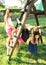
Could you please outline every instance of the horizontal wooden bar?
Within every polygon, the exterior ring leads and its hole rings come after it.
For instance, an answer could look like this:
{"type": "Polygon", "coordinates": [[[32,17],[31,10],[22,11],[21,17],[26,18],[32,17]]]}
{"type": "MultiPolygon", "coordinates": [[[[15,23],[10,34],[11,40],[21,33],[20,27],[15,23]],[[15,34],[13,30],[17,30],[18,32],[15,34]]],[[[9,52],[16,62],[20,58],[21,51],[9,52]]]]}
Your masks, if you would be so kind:
{"type": "Polygon", "coordinates": [[[36,10],[38,11],[30,11],[30,14],[42,15],[45,15],[45,12],[44,11],[40,11],[36,10]]]}

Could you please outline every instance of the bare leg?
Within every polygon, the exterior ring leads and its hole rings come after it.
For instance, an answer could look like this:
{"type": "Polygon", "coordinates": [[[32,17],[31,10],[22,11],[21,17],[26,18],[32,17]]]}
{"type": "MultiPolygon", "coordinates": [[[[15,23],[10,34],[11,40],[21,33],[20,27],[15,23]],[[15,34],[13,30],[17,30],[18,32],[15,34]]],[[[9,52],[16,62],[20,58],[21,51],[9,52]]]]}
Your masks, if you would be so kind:
{"type": "Polygon", "coordinates": [[[9,37],[8,36],[6,45],[7,49],[7,55],[9,55],[10,51],[11,47],[10,49],[10,42],[11,38],[9,37]]]}
{"type": "Polygon", "coordinates": [[[15,49],[15,51],[18,51],[19,47],[19,42],[17,42],[15,49]]]}

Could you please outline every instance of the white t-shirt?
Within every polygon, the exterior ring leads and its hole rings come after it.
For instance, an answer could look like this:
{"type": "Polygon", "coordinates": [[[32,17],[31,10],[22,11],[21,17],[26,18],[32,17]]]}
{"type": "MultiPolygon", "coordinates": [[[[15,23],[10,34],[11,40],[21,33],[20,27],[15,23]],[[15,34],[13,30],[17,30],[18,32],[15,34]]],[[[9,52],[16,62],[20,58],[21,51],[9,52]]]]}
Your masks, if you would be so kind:
{"type": "Polygon", "coordinates": [[[14,26],[12,21],[11,18],[8,18],[8,21],[6,23],[6,32],[9,27],[9,25],[14,26]]]}

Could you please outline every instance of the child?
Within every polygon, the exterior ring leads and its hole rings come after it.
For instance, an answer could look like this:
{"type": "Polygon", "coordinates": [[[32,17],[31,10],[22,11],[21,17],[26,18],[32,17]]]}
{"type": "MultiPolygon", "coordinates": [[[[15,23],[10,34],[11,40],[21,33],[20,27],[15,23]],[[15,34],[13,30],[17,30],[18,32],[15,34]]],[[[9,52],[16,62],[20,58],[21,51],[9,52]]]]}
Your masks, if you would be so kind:
{"type": "Polygon", "coordinates": [[[10,53],[9,54],[10,50],[9,52],[10,47],[10,42],[13,38],[13,31],[17,31],[16,32],[18,31],[15,29],[11,19],[12,13],[13,12],[9,9],[7,9],[6,12],[4,19],[4,25],[6,32],[8,36],[6,47],[7,47],[7,54],[9,57],[10,53]]]}
{"type": "Polygon", "coordinates": [[[30,34],[30,30],[35,26],[28,25],[30,24],[25,24],[25,25],[21,33],[21,35],[18,40],[19,43],[26,43],[27,39],[28,40],[30,34]]]}
{"type": "Polygon", "coordinates": [[[39,35],[40,37],[39,31],[33,31],[32,35],[32,39],[29,43],[29,52],[36,54],[37,54],[37,44],[39,41],[39,35]]]}
{"type": "Polygon", "coordinates": [[[23,29],[21,35],[18,40],[19,43],[26,43],[26,41],[27,41],[29,37],[29,33],[28,29],[23,29]]]}

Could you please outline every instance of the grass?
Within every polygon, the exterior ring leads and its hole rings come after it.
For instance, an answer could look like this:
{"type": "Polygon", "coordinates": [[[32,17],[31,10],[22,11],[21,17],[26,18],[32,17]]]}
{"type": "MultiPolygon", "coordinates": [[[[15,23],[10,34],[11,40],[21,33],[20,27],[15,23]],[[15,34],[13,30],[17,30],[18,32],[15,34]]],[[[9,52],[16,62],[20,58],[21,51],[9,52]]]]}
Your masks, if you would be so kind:
{"type": "MultiPolygon", "coordinates": [[[[0,22],[0,65],[46,65],[46,34],[43,35],[43,43],[41,44],[42,43],[38,44],[38,54],[37,55],[31,54],[28,53],[28,42],[29,42],[28,40],[25,44],[21,44],[17,54],[16,55],[16,51],[15,50],[12,56],[11,61],[9,61],[7,60],[6,51],[6,45],[5,47],[6,43],[6,40],[7,36],[5,30],[4,31],[4,26],[3,22],[0,22]]],[[[40,24],[41,25],[46,25],[46,18],[39,18],[40,24]]],[[[33,19],[29,20],[31,19],[27,20],[27,23],[32,25],[36,25],[35,20],[33,19]]],[[[15,20],[14,22],[14,26],[16,24],[15,20]]],[[[44,29],[45,30],[46,32],[46,29],[44,29]]]]}

